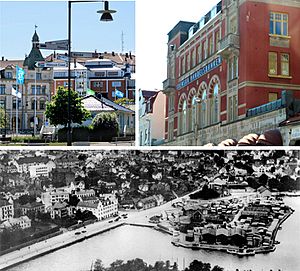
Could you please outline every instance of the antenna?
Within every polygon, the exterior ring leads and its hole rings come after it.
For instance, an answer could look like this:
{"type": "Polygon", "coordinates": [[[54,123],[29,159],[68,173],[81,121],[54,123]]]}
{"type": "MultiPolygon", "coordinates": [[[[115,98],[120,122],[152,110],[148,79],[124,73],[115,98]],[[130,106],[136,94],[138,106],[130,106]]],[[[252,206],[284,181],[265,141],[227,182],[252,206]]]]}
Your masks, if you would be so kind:
{"type": "Polygon", "coordinates": [[[122,29],[121,38],[121,53],[125,52],[124,51],[124,33],[122,29]]]}

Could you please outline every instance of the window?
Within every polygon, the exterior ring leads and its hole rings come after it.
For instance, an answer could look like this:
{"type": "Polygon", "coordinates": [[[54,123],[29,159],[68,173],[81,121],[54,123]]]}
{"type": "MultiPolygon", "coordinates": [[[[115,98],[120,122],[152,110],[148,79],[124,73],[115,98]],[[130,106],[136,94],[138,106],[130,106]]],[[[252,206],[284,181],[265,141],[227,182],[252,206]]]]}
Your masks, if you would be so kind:
{"type": "Polygon", "coordinates": [[[174,110],[174,95],[170,95],[169,97],[168,104],[168,110],[169,108],[168,112],[173,112],[174,110]]]}
{"type": "Polygon", "coordinates": [[[187,71],[190,70],[191,66],[191,57],[189,52],[186,56],[187,61],[186,65],[187,63],[187,68],[186,69],[187,71]]]}
{"type": "Polygon", "coordinates": [[[36,80],[41,80],[42,78],[42,74],[40,73],[36,73],[36,80]]]}
{"type": "Polygon", "coordinates": [[[210,57],[213,53],[214,51],[214,46],[213,39],[212,35],[210,38],[209,36],[208,44],[209,48],[207,49],[209,49],[209,53],[208,53],[210,57]]]}
{"type": "Polygon", "coordinates": [[[289,76],[289,54],[283,53],[281,55],[281,75],[285,76],[289,76]]]}
{"type": "Polygon", "coordinates": [[[197,98],[195,95],[192,100],[192,130],[194,131],[196,126],[195,125],[197,121],[197,98]]]}
{"type": "Polygon", "coordinates": [[[1,95],[5,94],[5,92],[6,86],[3,84],[1,84],[0,87],[0,93],[1,95]]]}
{"type": "Polygon", "coordinates": [[[198,49],[198,63],[201,63],[202,59],[202,51],[201,44],[200,44],[197,49],[198,49]]]}
{"type": "Polygon", "coordinates": [[[269,95],[269,102],[272,102],[278,100],[278,94],[276,93],[269,93],[268,97],[269,95]]]}
{"type": "Polygon", "coordinates": [[[6,109],[5,108],[6,104],[5,106],[5,100],[0,100],[0,108],[6,109]]]}
{"type": "Polygon", "coordinates": [[[216,83],[213,89],[214,91],[213,93],[213,97],[211,99],[211,122],[213,123],[217,123],[219,118],[219,85],[217,84],[216,83]]]}
{"type": "Polygon", "coordinates": [[[185,58],[184,56],[181,60],[181,74],[182,76],[185,72],[185,58]]]}
{"type": "Polygon", "coordinates": [[[181,123],[182,131],[181,129],[182,134],[186,133],[187,131],[187,104],[186,99],[183,103],[182,108],[182,115],[181,113],[182,117],[181,123]]]}
{"type": "Polygon", "coordinates": [[[193,49],[192,54],[192,67],[195,67],[196,63],[196,51],[197,50],[193,49]]]}
{"type": "Polygon", "coordinates": [[[277,75],[277,53],[273,52],[269,52],[269,74],[272,75],[277,75]]]}
{"type": "Polygon", "coordinates": [[[215,45],[216,51],[220,50],[219,44],[220,38],[220,33],[218,30],[215,34],[215,45]]]}
{"type": "MultiPolygon", "coordinates": [[[[22,108],[21,107],[21,101],[22,100],[18,99],[18,109],[22,108]]],[[[13,109],[16,109],[16,99],[14,99],[13,102],[13,109]]]]}
{"type": "Polygon", "coordinates": [[[35,103],[36,105],[36,110],[37,108],[37,102],[36,104],[34,98],[31,103],[31,110],[34,110],[35,108],[35,103]]]}
{"type": "Polygon", "coordinates": [[[229,68],[228,79],[229,81],[237,78],[238,76],[238,59],[235,55],[234,57],[230,58],[228,64],[229,68]]]}
{"type": "Polygon", "coordinates": [[[206,41],[203,41],[202,44],[202,60],[206,59],[207,57],[206,52],[207,54],[206,47],[206,41]]]}
{"type": "Polygon", "coordinates": [[[207,101],[207,94],[205,89],[202,94],[201,109],[201,122],[200,126],[203,127],[207,126],[206,125],[206,117],[207,101]]]}
{"type": "Polygon", "coordinates": [[[288,36],[288,14],[281,13],[275,12],[270,12],[270,34],[284,36],[288,36]]]}
{"type": "Polygon", "coordinates": [[[35,91],[35,86],[32,86],[31,88],[33,96],[35,94],[39,95],[40,93],[41,95],[41,87],[42,86],[38,85],[36,87],[36,94],[35,91]]]}
{"type": "Polygon", "coordinates": [[[46,101],[42,100],[40,102],[40,110],[44,110],[45,108],[45,102],[46,101]]]}
{"type": "Polygon", "coordinates": [[[228,98],[228,119],[229,121],[233,121],[237,119],[238,112],[237,99],[237,95],[234,95],[228,98]]]}
{"type": "Polygon", "coordinates": [[[12,78],[12,72],[6,72],[5,78],[10,79],[12,78]]]}
{"type": "Polygon", "coordinates": [[[42,87],[42,94],[45,95],[46,93],[46,86],[44,84],[42,87]]]}
{"type": "MultiPolygon", "coordinates": [[[[119,81],[116,81],[112,82],[112,87],[121,87],[121,82],[119,81]]],[[[102,83],[102,82],[101,81],[101,83],[102,83]]]]}
{"type": "Polygon", "coordinates": [[[103,87],[103,82],[93,82],[93,86],[96,87],[103,87]]]}

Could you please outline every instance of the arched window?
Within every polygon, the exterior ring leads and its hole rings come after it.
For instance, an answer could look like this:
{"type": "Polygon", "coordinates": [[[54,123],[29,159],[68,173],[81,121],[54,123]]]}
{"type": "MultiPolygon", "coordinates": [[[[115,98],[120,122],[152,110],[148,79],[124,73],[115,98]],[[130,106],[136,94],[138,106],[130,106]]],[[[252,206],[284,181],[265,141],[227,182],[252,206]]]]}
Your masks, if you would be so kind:
{"type": "Polygon", "coordinates": [[[181,129],[182,134],[186,133],[187,131],[187,102],[188,101],[184,100],[182,105],[182,109],[181,116],[182,116],[181,120],[181,124],[182,130],[181,129]]]}
{"type": "Polygon", "coordinates": [[[219,119],[219,85],[217,84],[215,84],[213,88],[213,94],[211,98],[210,109],[210,119],[212,124],[217,123],[219,119]]]}
{"type": "Polygon", "coordinates": [[[196,95],[195,95],[192,100],[191,108],[192,118],[191,117],[192,125],[192,131],[194,131],[196,122],[197,122],[197,99],[196,95]]]}
{"type": "Polygon", "coordinates": [[[201,109],[200,113],[201,121],[200,125],[201,127],[205,127],[207,123],[206,122],[207,106],[207,93],[205,89],[202,94],[201,101],[201,109]]]}

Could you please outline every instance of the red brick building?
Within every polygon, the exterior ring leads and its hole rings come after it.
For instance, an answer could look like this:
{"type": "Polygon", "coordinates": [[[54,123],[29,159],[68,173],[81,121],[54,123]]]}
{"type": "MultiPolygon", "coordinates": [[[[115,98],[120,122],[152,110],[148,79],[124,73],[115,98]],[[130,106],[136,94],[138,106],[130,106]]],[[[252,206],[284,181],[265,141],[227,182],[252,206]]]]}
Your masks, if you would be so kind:
{"type": "Polygon", "coordinates": [[[292,0],[283,1],[277,0],[222,0],[215,6],[197,23],[180,21],[168,34],[168,73],[167,78],[164,82],[164,91],[167,95],[166,122],[166,130],[165,137],[168,145],[202,145],[209,142],[218,143],[227,138],[234,138],[238,139],[251,132],[260,133],[270,129],[278,128],[278,124],[299,111],[300,86],[299,65],[300,56],[299,52],[300,44],[300,1],[292,0]]]}

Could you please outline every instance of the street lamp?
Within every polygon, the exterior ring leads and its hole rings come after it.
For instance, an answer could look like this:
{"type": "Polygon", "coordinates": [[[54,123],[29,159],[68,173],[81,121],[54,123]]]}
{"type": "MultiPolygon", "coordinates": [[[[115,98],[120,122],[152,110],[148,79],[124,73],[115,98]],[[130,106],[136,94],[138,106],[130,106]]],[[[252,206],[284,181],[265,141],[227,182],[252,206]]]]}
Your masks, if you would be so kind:
{"type": "Polygon", "coordinates": [[[117,12],[114,10],[109,10],[109,5],[108,1],[98,0],[91,1],[87,0],[89,1],[68,1],[68,122],[67,145],[70,146],[72,145],[71,123],[71,7],[73,3],[97,2],[104,2],[104,10],[100,10],[96,12],[102,14],[99,21],[103,21],[108,22],[113,20],[113,19],[111,14],[117,12]]]}

